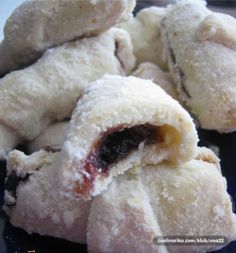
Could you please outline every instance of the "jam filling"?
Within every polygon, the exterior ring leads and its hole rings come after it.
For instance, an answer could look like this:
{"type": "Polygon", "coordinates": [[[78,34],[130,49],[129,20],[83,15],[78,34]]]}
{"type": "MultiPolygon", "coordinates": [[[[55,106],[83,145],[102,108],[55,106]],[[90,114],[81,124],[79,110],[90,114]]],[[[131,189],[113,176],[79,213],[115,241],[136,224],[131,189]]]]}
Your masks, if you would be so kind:
{"type": "Polygon", "coordinates": [[[157,138],[157,127],[148,124],[142,125],[136,126],[129,128],[122,128],[118,131],[109,133],[104,136],[97,152],[97,167],[103,171],[101,172],[105,172],[108,170],[109,166],[123,159],[129,155],[129,153],[138,148],[138,147],[141,142],[145,142],[146,145],[155,143],[157,138]]]}
{"type": "Polygon", "coordinates": [[[86,194],[86,191],[93,188],[93,182],[95,178],[98,174],[103,175],[104,177],[108,176],[108,172],[109,168],[112,164],[116,163],[125,158],[133,151],[139,147],[140,143],[144,142],[145,145],[153,144],[160,141],[161,139],[159,127],[148,124],[140,125],[128,128],[124,125],[122,125],[112,128],[101,134],[101,138],[95,143],[90,153],[85,161],[84,169],[87,173],[83,177],[83,185],[79,184],[76,188],[76,192],[80,194],[86,194]],[[87,172],[89,175],[88,177],[87,172]]]}

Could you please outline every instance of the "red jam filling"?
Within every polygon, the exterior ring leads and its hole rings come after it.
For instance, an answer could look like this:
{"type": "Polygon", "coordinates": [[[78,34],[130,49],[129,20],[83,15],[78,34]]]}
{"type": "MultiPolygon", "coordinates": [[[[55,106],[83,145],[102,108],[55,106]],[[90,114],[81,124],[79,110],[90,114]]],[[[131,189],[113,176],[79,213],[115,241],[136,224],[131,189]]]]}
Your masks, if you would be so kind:
{"type": "Polygon", "coordinates": [[[85,162],[84,170],[87,172],[84,176],[83,180],[83,184],[76,187],[76,192],[80,194],[84,194],[89,189],[93,188],[93,182],[95,178],[98,174],[103,175],[105,178],[108,174],[109,167],[114,164],[125,158],[133,151],[144,141],[145,145],[153,144],[160,140],[159,127],[148,124],[144,124],[142,125],[134,126],[129,128],[123,125],[118,126],[110,129],[100,135],[101,137],[93,146],[91,151],[85,162]]]}

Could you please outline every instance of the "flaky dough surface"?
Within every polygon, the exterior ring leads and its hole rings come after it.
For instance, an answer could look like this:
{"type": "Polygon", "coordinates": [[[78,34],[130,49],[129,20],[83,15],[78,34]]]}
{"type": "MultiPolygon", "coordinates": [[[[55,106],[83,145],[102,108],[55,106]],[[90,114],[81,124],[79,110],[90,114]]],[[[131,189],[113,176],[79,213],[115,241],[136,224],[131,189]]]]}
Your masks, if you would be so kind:
{"type": "Polygon", "coordinates": [[[195,115],[198,119],[202,128],[213,129],[223,132],[233,131],[236,126],[236,90],[235,86],[236,82],[236,51],[232,46],[236,34],[233,28],[234,18],[212,12],[206,8],[204,1],[196,1],[192,0],[188,1],[183,0],[169,8],[168,12],[162,23],[162,35],[171,74],[177,84],[177,90],[181,98],[195,115]],[[204,31],[214,32],[204,39],[204,31]]]}
{"type": "MultiPolygon", "coordinates": [[[[128,72],[133,68],[135,60],[133,54],[129,35],[126,31],[117,28],[113,28],[97,37],[87,38],[68,43],[47,51],[36,63],[25,69],[10,73],[0,80],[0,122],[11,128],[24,139],[31,140],[38,136],[52,121],[60,121],[66,118],[70,117],[76,102],[82,95],[86,87],[89,83],[102,77],[105,73],[116,74],[124,74],[128,72]]],[[[5,149],[4,145],[0,145],[0,149],[5,149]]]]}
{"type": "Polygon", "coordinates": [[[66,42],[93,35],[97,35],[113,26],[120,21],[128,19],[135,5],[135,0],[60,0],[28,0],[18,7],[8,19],[4,28],[4,39],[0,46],[0,76],[14,70],[27,66],[38,59],[48,48],[54,47],[66,42]]]}

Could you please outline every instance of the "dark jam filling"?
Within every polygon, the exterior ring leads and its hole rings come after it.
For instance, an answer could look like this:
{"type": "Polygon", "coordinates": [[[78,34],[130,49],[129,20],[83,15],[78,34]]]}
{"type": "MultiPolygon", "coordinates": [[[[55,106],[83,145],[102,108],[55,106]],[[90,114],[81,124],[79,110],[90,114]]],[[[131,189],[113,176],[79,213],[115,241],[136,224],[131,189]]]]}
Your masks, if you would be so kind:
{"type": "Polygon", "coordinates": [[[148,124],[141,125],[128,128],[123,128],[119,131],[114,132],[104,136],[100,146],[97,153],[97,167],[103,171],[101,172],[105,172],[108,170],[109,166],[113,164],[118,162],[128,156],[133,150],[137,149],[141,142],[145,142],[146,145],[155,143],[157,138],[157,127],[152,126],[148,124]]]}
{"type": "Polygon", "coordinates": [[[161,141],[160,131],[158,126],[153,126],[149,124],[140,125],[128,128],[124,125],[117,126],[110,129],[100,135],[101,137],[93,146],[90,153],[86,159],[84,166],[84,170],[88,173],[84,173],[83,178],[83,183],[76,185],[75,191],[81,195],[86,195],[93,187],[93,181],[95,180],[96,176],[100,174],[104,177],[108,176],[108,171],[111,165],[118,162],[126,157],[133,151],[138,148],[141,142],[144,142],[145,145],[153,144],[157,142],[161,141]]]}

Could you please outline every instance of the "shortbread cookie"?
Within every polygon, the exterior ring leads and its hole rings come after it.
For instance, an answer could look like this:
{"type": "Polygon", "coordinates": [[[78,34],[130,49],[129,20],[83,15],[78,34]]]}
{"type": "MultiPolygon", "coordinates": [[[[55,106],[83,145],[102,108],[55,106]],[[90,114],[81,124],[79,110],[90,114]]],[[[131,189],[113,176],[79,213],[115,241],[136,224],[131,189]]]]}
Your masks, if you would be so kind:
{"type": "Polygon", "coordinates": [[[193,114],[197,117],[202,128],[209,129],[214,129],[223,132],[228,132],[233,131],[236,127],[236,91],[235,87],[236,81],[236,20],[232,17],[225,15],[212,12],[206,8],[204,1],[188,0],[190,1],[183,0],[169,8],[169,10],[162,22],[162,33],[163,41],[170,71],[177,85],[177,90],[181,98],[190,109],[193,114]]]}
{"type": "Polygon", "coordinates": [[[142,78],[151,80],[165,90],[165,92],[175,99],[179,100],[178,99],[178,95],[175,89],[175,84],[174,84],[170,74],[167,72],[163,72],[158,66],[154,64],[149,62],[144,62],[146,63],[141,63],[138,67],[132,74],[134,76],[142,78]]]}
{"type": "Polygon", "coordinates": [[[163,17],[164,17],[166,13],[166,8],[152,7],[142,9],[136,16],[129,19],[129,21],[123,23],[118,26],[126,30],[130,33],[134,49],[135,56],[137,57],[137,64],[148,61],[154,63],[158,65],[163,69],[167,69],[167,64],[164,60],[163,55],[163,45],[161,39],[161,21],[163,17]]]}
{"type": "Polygon", "coordinates": [[[236,239],[236,219],[235,215],[232,211],[232,204],[226,190],[226,183],[215,164],[216,157],[208,150],[208,158],[210,153],[214,162],[209,161],[201,160],[201,155],[196,159],[176,167],[170,164],[166,163],[154,166],[143,167],[139,167],[113,180],[107,191],[95,198],[91,206],[88,224],[88,235],[87,240],[89,252],[101,252],[108,253],[131,252],[144,253],[148,252],[189,253],[202,253],[219,249],[225,245],[210,244],[202,246],[185,245],[167,245],[165,249],[155,246],[155,241],[152,240],[157,236],[174,236],[178,237],[183,236],[204,236],[216,236],[220,238],[224,235],[227,239],[226,244],[236,239]]]}
{"type": "Polygon", "coordinates": [[[80,243],[86,243],[86,236],[87,222],[90,206],[90,201],[86,202],[82,200],[72,201],[59,193],[55,179],[55,174],[57,170],[55,161],[59,159],[60,153],[50,153],[41,150],[28,157],[19,151],[12,151],[9,155],[7,166],[7,173],[4,209],[9,216],[11,224],[24,229],[29,233],[37,233],[43,235],[48,235],[61,238],[80,243]]]}
{"type": "Polygon", "coordinates": [[[85,94],[77,104],[72,116],[67,132],[61,155],[59,174],[65,193],[71,194],[72,193],[76,196],[85,198],[97,195],[107,188],[113,176],[123,173],[130,168],[136,165],[145,164],[156,164],[164,160],[168,160],[174,162],[181,162],[189,160],[193,158],[196,150],[197,136],[196,131],[191,118],[187,112],[182,108],[180,104],[164,92],[161,88],[150,81],[130,76],[126,77],[107,75],[106,76],[90,85],[85,94]]]}
{"type": "MultiPolygon", "coordinates": [[[[70,117],[76,102],[82,95],[85,87],[88,86],[89,82],[97,80],[106,73],[115,74],[124,74],[129,72],[133,68],[135,60],[132,51],[132,47],[129,35],[126,31],[117,28],[113,28],[97,37],[87,38],[65,44],[57,48],[48,50],[35,64],[22,70],[13,72],[0,79],[0,124],[7,126],[23,139],[30,140],[36,138],[52,121],[60,121],[66,118],[70,117]]],[[[0,150],[12,149],[15,145],[5,147],[6,140],[0,140],[0,150]]]]}
{"type": "Polygon", "coordinates": [[[62,121],[64,122],[60,122],[54,123],[48,126],[37,138],[32,141],[28,143],[28,151],[31,153],[38,151],[42,149],[49,151],[60,151],[63,144],[64,139],[66,131],[68,125],[68,121],[62,121]]]}
{"type": "Polygon", "coordinates": [[[10,71],[24,67],[32,63],[38,59],[46,49],[53,47],[72,40],[101,33],[121,21],[129,18],[135,6],[135,0],[85,0],[59,0],[28,0],[18,7],[8,19],[4,28],[4,39],[0,46],[0,76],[5,74],[10,71]]]}

